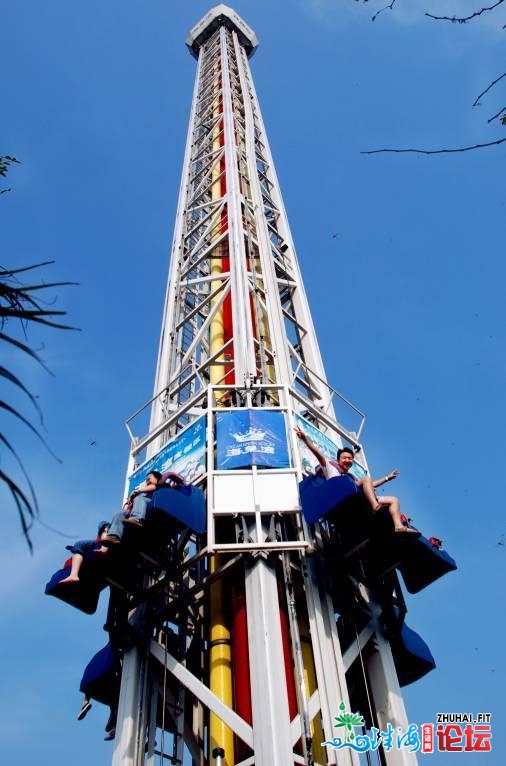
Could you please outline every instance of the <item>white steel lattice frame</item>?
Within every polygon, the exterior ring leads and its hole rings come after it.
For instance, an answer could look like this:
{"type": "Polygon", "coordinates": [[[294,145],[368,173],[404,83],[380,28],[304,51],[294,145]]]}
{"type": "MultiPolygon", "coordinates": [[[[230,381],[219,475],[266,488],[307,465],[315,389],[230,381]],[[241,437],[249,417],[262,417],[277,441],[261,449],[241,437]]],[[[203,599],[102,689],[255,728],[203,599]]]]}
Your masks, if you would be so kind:
{"type": "Polygon", "coordinates": [[[200,51],[180,193],[154,395],[156,400],[151,423],[153,427],[208,385],[214,367],[214,383],[231,382],[243,387],[247,380],[290,385],[331,415],[329,391],[304,289],[245,50],[236,33],[222,26],[203,44],[200,51]],[[224,311],[228,299],[232,314],[232,332],[220,346],[211,350],[211,326],[218,313],[224,311]],[[228,266],[220,272],[212,271],[217,260],[228,266]],[[216,374],[216,367],[221,367],[222,375],[216,374]]]}

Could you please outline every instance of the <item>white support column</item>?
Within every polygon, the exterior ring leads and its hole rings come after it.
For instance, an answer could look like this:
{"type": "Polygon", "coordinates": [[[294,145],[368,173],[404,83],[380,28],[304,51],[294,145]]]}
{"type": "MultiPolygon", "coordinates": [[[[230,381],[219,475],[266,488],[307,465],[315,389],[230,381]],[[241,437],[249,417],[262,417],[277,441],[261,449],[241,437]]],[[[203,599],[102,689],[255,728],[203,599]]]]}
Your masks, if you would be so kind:
{"type": "MultiPolygon", "coordinates": [[[[249,96],[247,62],[242,55],[239,44],[236,37],[235,46],[240,78],[244,96],[246,154],[259,255],[262,266],[263,276],[268,275],[265,281],[270,285],[276,285],[276,278],[274,264],[271,253],[271,246],[268,229],[263,210],[262,195],[257,170],[257,166],[254,115],[252,100],[249,96]]],[[[289,381],[290,375],[289,354],[284,331],[281,307],[277,290],[267,289],[266,300],[271,334],[276,354],[274,362],[279,379],[289,381]]]]}
{"type": "Polygon", "coordinates": [[[145,722],[143,713],[144,709],[146,672],[146,661],[141,658],[140,652],[136,647],[124,654],[120,697],[118,711],[114,751],[112,766],[137,766],[142,763],[145,741],[145,722]]]}
{"type": "MultiPolygon", "coordinates": [[[[392,725],[394,732],[394,741],[401,727],[403,734],[407,731],[409,724],[395,667],[390,646],[378,628],[373,641],[375,649],[368,658],[367,667],[371,690],[379,726],[381,731],[386,731],[388,723],[392,725]]],[[[417,766],[418,761],[415,753],[410,753],[408,748],[404,747],[400,749],[393,747],[385,756],[387,766],[417,766]]]]}
{"type": "MultiPolygon", "coordinates": [[[[311,638],[319,693],[320,705],[325,741],[331,741],[335,736],[334,719],[339,713],[339,704],[343,700],[349,709],[350,704],[341,650],[338,637],[335,617],[329,594],[321,596],[314,563],[310,559],[304,569],[311,638]]],[[[350,749],[342,750],[338,752],[327,746],[328,764],[339,764],[339,766],[359,766],[358,755],[350,749]]]]}
{"type": "Polygon", "coordinates": [[[260,557],[253,564],[247,565],[245,578],[248,628],[252,705],[253,709],[253,728],[255,759],[255,766],[288,766],[293,763],[293,752],[290,735],[290,722],[279,610],[278,587],[276,573],[272,564],[260,557]]]}
{"type": "Polygon", "coordinates": [[[241,197],[238,173],[238,149],[236,141],[236,126],[231,91],[231,74],[229,62],[229,52],[224,27],[221,31],[222,74],[223,78],[223,106],[225,141],[225,157],[228,207],[229,244],[232,288],[232,311],[234,331],[235,346],[235,369],[237,386],[245,385],[248,375],[253,375],[255,368],[255,357],[253,346],[252,326],[246,263],[246,256],[243,230],[241,197]]]}

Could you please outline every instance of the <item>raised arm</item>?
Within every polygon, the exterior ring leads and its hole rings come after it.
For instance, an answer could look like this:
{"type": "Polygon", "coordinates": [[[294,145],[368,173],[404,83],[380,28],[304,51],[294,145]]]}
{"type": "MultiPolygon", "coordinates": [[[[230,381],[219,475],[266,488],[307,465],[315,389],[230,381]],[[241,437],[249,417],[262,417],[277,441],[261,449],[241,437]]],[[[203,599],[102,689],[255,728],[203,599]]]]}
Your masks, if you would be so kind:
{"type": "Polygon", "coordinates": [[[394,469],[394,470],[390,472],[387,476],[381,478],[373,481],[372,483],[374,488],[376,488],[394,479],[399,475],[399,471],[394,469]]]}
{"type": "Polygon", "coordinates": [[[141,494],[150,493],[156,491],[158,488],[158,483],[151,480],[138,487],[131,492],[130,497],[132,500],[136,495],[141,494]]]}
{"type": "Polygon", "coordinates": [[[323,454],[312,442],[301,428],[295,427],[295,432],[298,438],[303,442],[304,442],[309,449],[317,459],[319,463],[322,467],[326,467],[327,459],[323,454]]]}

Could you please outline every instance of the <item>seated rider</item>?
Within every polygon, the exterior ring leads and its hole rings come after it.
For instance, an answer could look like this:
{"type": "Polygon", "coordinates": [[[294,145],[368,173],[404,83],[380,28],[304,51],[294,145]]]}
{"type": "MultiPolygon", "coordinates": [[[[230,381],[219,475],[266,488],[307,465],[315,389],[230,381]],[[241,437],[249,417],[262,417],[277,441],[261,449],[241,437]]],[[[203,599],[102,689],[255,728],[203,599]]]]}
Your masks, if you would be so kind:
{"type": "Polygon", "coordinates": [[[329,460],[323,454],[311,441],[302,429],[297,427],[295,431],[298,438],[304,442],[317,459],[320,464],[325,480],[343,475],[349,475],[354,481],[356,486],[360,487],[371,508],[375,512],[386,508],[392,519],[395,532],[420,535],[417,531],[404,525],[401,518],[399,498],[393,496],[377,496],[375,492],[376,488],[394,479],[399,475],[397,469],[379,480],[373,480],[368,476],[359,479],[348,473],[354,461],[354,454],[352,449],[347,447],[338,450],[337,461],[329,460]]]}
{"type": "Polygon", "coordinates": [[[158,471],[154,470],[149,473],[144,484],[133,490],[123,509],[114,515],[109,530],[109,532],[104,541],[107,545],[120,543],[124,530],[124,524],[135,527],[141,527],[143,526],[149,500],[151,494],[159,488],[159,484],[162,474],[158,471]]]}
{"type": "Polygon", "coordinates": [[[58,584],[75,583],[79,582],[79,573],[84,559],[89,553],[93,552],[101,554],[107,552],[107,548],[102,543],[106,537],[109,530],[109,522],[103,520],[98,527],[97,539],[93,540],[82,540],[65,547],[72,552],[71,573],[66,577],[58,584]]]}

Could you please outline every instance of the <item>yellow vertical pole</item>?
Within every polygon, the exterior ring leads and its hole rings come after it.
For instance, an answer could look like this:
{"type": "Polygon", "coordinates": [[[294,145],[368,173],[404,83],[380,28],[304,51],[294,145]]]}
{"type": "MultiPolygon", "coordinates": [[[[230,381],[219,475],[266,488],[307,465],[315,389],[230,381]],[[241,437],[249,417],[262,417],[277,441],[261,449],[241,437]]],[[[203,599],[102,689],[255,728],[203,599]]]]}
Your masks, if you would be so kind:
{"type": "MultiPolygon", "coordinates": [[[[305,616],[299,617],[299,625],[304,671],[304,679],[309,699],[317,687],[316,675],[311,645],[309,624],[305,616]]],[[[310,721],[312,741],[312,753],[315,764],[327,764],[327,758],[325,750],[320,744],[325,741],[323,730],[319,714],[310,721]]]]}
{"type": "MultiPolygon", "coordinates": [[[[233,707],[232,663],[231,648],[231,635],[224,607],[224,595],[223,582],[219,580],[211,585],[210,594],[211,624],[210,631],[210,689],[228,706],[233,707]]],[[[216,747],[223,748],[225,755],[223,761],[224,766],[233,766],[235,761],[234,752],[234,736],[232,731],[215,713],[210,714],[210,755],[216,747]]],[[[211,572],[216,570],[218,563],[213,558],[211,568],[211,572]]]]}

